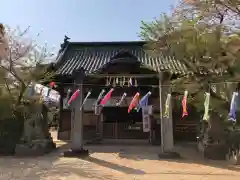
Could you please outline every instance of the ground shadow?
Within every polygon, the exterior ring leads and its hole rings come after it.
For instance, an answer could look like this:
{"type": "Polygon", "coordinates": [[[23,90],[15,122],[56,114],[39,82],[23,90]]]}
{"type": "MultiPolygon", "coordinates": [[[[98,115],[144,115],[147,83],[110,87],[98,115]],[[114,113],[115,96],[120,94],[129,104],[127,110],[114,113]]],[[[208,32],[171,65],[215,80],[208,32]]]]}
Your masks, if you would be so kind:
{"type": "MultiPolygon", "coordinates": [[[[145,172],[142,170],[132,168],[110,162],[101,157],[101,154],[94,155],[94,153],[113,153],[122,158],[131,159],[136,161],[140,161],[144,159],[151,160],[158,160],[158,154],[160,151],[160,146],[144,146],[114,145],[110,146],[104,145],[86,145],[85,148],[90,150],[90,157],[82,159],[72,158],[64,158],[59,160],[62,156],[62,152],[66,151],[70,147],[69,144],[58,145],[58,147],[56,151],[41,157],[30,158],[10,157],[0,157],[0,164],[1,168],[0,171],[2,179],[25,179],[38,180],[53,177],[56,179],[60,179],[62,177],[69,177],[87,178],[107,180],[117,180],[117,178],[110,174],[102,171],[101,167],[104,167],[110,170],[114,170],[125,174],[134,175],[151,175],[153,174],[158,175],[162,174],[191,175],[222,175],[229,176],[229,174],[200,173],[188,172],[179,172],[175,170],[152,173],[145,172]]],[[[182,155],[183,159],[173,160],[168,160],[166,161],[188,164],[198,164],[211,167],[215,167],[240,172],[240,166],[229,166],[226,162],[206,160],[200,157],[196,150],[196,145],[189,145],[183,144],[177,146],[176,150],[182,155]]]]}
{"type": "MultiPolygon", "coordinates": [[[[121,158],[131,159],[136,161],[140,161],[144,159],[149,160],[160,160],[157,155],[161,152],[160,146],[155,146],[147,145],[141,146],[117,145],[109,145],[111,146],[103,145],[87,145],[87,148],[93,153],[112,153],[116,154],[121,158]]],[[[204,159],[204,158],[200,156],[199,152],[198,152],[195,144],[181,143],[176,146],[175,151],[179,152],[183,158],[179,159],[167,160],[162,159],[162,160],[172,162],[182,163],[193,164],[197,164],[206,166],[219,168],[226,169],[233,171],[240,172],[240,166],[233,165],[229,165],[227,161],[220,161],[204,159]]]]}
{"type": "Polygon", "coordinates": [[[228,174],[218,173],[199,173],[189,172],[191,173],[187,172],[178,172],[170,171],[172,172],[168,172],[152,173],[148,173],[148,175],[181,175],[196,176],[224,176],[228,178],[231,176],[232,177],[233,176],[238,176],[236,177],[240,176],[238,175],[231,174],[230,176],[229,172],[228,174]]]}
{"type": "Polygon", "coordinates": [[[234,165],[229,165],[228,162],[214,160],[210,160],[202,158],[195,159],[185,158],[183,157],[182,159],[172,160],[167,160],[170,162],[174,162],[186,164],[186,163],[189,164],[196,164],[212,167],[224,169],[237,172],[240,172],[240,166],[234,165]]]}
{"type": "Polygon", "coordinates": [[[9,157],[11,156],[5,157],[0,157],[0,167],[1,165],[0,173],[2,179],[26,179],[37,180],[49,178],[54,179],[59,179],[63,177],[70,177],[76,176],[81,179],[81,178],[85,178],[105,180],[117,180],[113,177],[111,175],[105,174],[95,168],[92,168],[91,163],[85,160],[75,159],[72,160],[68,158],[64,160],[58,161],[62,156],[63,151],[69,148],[69,144],[63,144],[58,147],[57,150],[44,156],[34,157],[9,157]]]}
{"type": "MultiPolygon", "coordinates": [[[[61,177],[65,177],[74,178],[72,177],[106,180],[115,180],[120,179],[112,175],[111,170],[130,175],[159,175],[163,174],[182,175],[190,175],[194,176],[203,175],[218,175],[229,176],[229,173],[222,174],[210,173],[179,172],[175,169],[161,172],[145,172],[141,170],[116,164],[112,162],[108,162],[101,154],[97,154],[97,157],[93,154],[88,157],[83,159],[71,158],[62,158],[62,153],[69,148],[69,144],[63,144],[58,147],[57,151],[53,152],[42,157],[28,158],[0,157],[0,163],[1,167],[0,171],[2,179],[26,179],[37,180],[49,178],[60,179],[61,177]],[[109,169],[109,173],[105,172],[101,167],[109,169]]],[[[91,146],[87,145],[85,148],[89,149],[91,153],[115,153],[121,158],[132,159],[138,161],[145,159],[152,160],[158,160],[157,154],[160,150],[159,146],[155,147],[151,146],[147,147],[135,146],[105,146],[107,145],[91,146]]],[[[194,151],[194,147],[185,145],[177,149],[182,154],[184,158],[179,160],[167,160],[170,161],[179,163],[196,164],[226,169],[239,172],[240,167],[231,167],[226,164],[225,165],[215,161],[204,160],[191,153],[194,151]]]]}
{"type": "Polygon", "coordinates": [[[84,159],[92,163],[96,164],[100,166],[107,167],[107,168],[122,172],[126,174],[130,174],[141,175],[146,173],[144,171],[132,168],[120,165],[100,159],[98,159],[94,157],[88,156],[90,157],[88,157],[84,159]]]}
{"type": "Polygon", "coordinates": [[[222,160],[212,160],[204,158],[203,155],[200,154],[197,149],[197,145],[195,144],[181,143],[176,147],[176,151],[177,151],[181,154],[182,158],[180,159],[172,160],[168,160],[175,162],[180,163],[197,164],[212,167],[218,168],[225,169],[237,172],[240,172],[240,166],[236,165],[230,165],[229,162],[222,160]]]}

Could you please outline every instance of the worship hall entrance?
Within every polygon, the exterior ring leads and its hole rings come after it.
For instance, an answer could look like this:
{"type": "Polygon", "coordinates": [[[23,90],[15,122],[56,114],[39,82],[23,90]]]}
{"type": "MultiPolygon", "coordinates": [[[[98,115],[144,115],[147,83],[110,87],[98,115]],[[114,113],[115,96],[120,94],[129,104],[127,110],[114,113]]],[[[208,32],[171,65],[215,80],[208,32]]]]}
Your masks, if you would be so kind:
{"type": "Polygon", "coordinates": [[[138,111],[134,110],[129,113],[128,112],[128,107],[105,107],[102,109],[103,121],[103,130],[102,128],[103,134],[103,138],[106,139],[146,139],[146,141],[149,137],[149,132],[143,132],[142,114],[142,110],[141,109],[137,112],[138,111]]]}

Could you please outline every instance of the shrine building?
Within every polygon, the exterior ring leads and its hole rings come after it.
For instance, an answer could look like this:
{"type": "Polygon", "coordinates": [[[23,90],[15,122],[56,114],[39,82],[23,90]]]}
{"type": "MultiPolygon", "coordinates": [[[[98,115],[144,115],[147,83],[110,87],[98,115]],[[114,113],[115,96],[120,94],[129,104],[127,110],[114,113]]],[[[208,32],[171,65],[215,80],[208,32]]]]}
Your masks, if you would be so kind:
{"type": "Polygon", "coordinates": [[[160,56],[151,56],[143,50],[145,42],[141,41],[115,42],[70,42],[66,36],[62,45],[57,58],[54,64],[55,78],[57,89],[61,96],[60,101],[60,113],[58,134],[58,138],[62,140],[69,140],[71,136],[71,131],[74,127],[72,122],[78,120],[79,116],[80,107],[79,103],[74,102],[69,106],[67,106],[67,94],[70,89],[73,93],[76,89],[80,89],[80,94],[83,100],[90,91],[90,95],[86,100],[82,109],[83,136],[85,141],[92,141],[96,139],[113,139],[111,140],[131,139],[140,140],[154,144],[159,144],[161,137],[160,119],[164,118],[162,113],[168,92],[172,94],[169,119],[164,126],[167,135],[171,136],[173,133],[173,140],[195,140],[196,136],[196,123],[192,120],[190,115],[183,122],[181,119],[181,107],[175,104],[182,102],[176,100],[174,92],[171,92],[172,87],[168,84],[171,80],[187,74],[188,70],[186,66],[170,56],[158,55],[160,56]],[[128,113],[128,107],[133,97],[139,91],[141,99],[146,93],[151,92],[148,100],[148,104],[151,108],[149,125],[144,125],[150,130],[144,130],[142,109],[128,113]],[[102,108],[96,108],[94,105],[102,89],[107,93],[111,88],[115,88],[108,103],[102,108]],[[126,96],[119,106],[117,104],[125,92],[126,96]]]}

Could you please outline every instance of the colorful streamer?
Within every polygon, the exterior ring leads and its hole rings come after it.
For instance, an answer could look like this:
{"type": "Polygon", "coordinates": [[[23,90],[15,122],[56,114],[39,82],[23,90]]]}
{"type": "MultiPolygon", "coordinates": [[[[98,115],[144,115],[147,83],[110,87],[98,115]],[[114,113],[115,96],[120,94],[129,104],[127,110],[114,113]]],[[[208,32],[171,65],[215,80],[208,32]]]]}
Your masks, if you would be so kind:
{"type": "Polygon", "coordinates": [[[120,106],[124,99],[127,95],[127,93],[123,93],[123,94],[119,102],[115,104],[117,105],[115,106],[120,106]]]}
{"type": "Polygon", "coordinates": [[[183,110],[182,114],[182,118],[188,115],[187,108],[187,101],[188,91],[185,91],[184,94],[182,101],[182,106],[183,110]]]}
{"type": "Polygon", "coordinates": [[[68,106],[68,102],[70,97],[71,91],[72,93],[71,89],[68,89],[67,93],[65,106],[68,106]]]}
{"type": "Polygon", "coordinates": [[[231,101],[230,110],[229,115],[229,119],[228,117],[229,121],[237,122],[236,121],[236,116],[237,104],[238,96],[238,92],[233,92],[232,98],[231,101]]]}
{"type": "Polygon", "coordinates": [[[101,100],[100,105],[104,105],[111,99],[111,95],[114,90],[113,88],[104,96],[105,97],[101,100]]]}
{"type": "Polygon", "coordinates": [[[74,101],[78,96],[80,91],[80,90],[79,89],[75,91],[70,98],[67,103],[69,106],[73,100],[74,101]]]}
{"type": "Polygon", "coordinates": [[[169,118],[170,118],[170,111],[169,111],[171,99],[171,94],[167,94],[167,98],[165,104],[165,108],[164,117],[169,118]]]}
{"type": "Polygon", "coordinates": [[[49,84],[49,86],[52,90],[53,87],[55,87],[55,82],[51,81],[49,84]]]}
{"type": "Polygon", "coordinates": [[[132,109],[136,107],[138,103],[140,94],[137,92],[133,98],[128,108],[128,113],[130,113],[132,109]]]}
{"type": "Polygon", "coordinates": [[[94,104],[94,108],[95,107],[99,104],[98,103],[102,97],[105,92],[105,91],[106,90],[102,89],[97,99],[94,104]]]}
{"type": "Polygon", "coordinates": [[[205,96],[204,109],[205,109],[203,119],[204,121],[208,121],[209,119],[209,111],[210,97],[210,93],[206,93],[205,96]]]}
{"type": "Polygon", "coordinates": [[[48,88],[47,97],[49,97],[50,93],[53,88],[54,86],[55,88],[55,82],[51,81],[49,84],[49,87],[51,88],[48,88]]]}
{"type": "Polygon", "coordinates": [[[151,94],[150,90],[147,94],[140,99],[138,104],[137,107],[137,112],[139,112],[139,110],[143,107],[148,105],[148,99],[151,94]]]}
{"type": "Polygon", "coordinates": [[[87,99],[91,94],[91,92],[89,91],[86,96],[84,100],[83,101],[82,106],[81,104],[80,111],[82,109],[87,99]]]}

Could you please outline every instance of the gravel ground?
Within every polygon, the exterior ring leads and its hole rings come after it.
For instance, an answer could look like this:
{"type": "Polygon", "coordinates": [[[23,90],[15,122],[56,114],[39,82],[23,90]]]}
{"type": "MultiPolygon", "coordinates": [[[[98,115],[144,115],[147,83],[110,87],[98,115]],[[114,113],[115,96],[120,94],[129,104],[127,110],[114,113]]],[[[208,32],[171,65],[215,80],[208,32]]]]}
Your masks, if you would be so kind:
{"type": "Polygon", "coordinates": [[[186,145],[177,147],[176,150],[179,151],[184,158],[181,160],[170,161],[158,160],[157,153],[160,149],[159,147],[147,146],[121,146],[117,145],[113,146],[99,145],[86,146],[91,152],[90,157],[83,160],[76,158],[65,158],[61,157],[61,153],[68,148],[68,145],[60,143],[57,146],[61,146],[58,151],[42,157],[32,158],[0,157],[0,180],[65,180],[69,179],[74,180],[97,179],[102,180],[119,180],[117,179],[132,180],[137,179],[142,180],[149,179],[154,180],[158,180],[161,178],[179,180],[181,179],[186,180],[190,179],[199,180],[219,180],[223,179],[234,180],[240,179],[240,167],[236,166],[231,167],[226,164],[226,162],[208,161],[202,159],[191,146],[186,145]]]}

